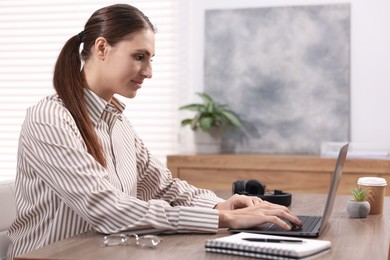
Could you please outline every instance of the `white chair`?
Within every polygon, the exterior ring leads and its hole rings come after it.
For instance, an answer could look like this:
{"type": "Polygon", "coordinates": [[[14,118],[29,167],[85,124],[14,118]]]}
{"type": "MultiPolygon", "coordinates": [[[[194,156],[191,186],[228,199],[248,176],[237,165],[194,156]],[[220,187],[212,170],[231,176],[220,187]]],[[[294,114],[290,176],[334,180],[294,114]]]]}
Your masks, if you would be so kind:
{"type": "Polygon", "coordinates": [[[12,222],[16,217],[15,191],[14,180],[9,180],[5,181],[0,181],[0,209],[1,213],[0,218],[0,259],[3,259],[5,257],[10,242],[7,235],[7,231],[9,227],[12,222]]]}

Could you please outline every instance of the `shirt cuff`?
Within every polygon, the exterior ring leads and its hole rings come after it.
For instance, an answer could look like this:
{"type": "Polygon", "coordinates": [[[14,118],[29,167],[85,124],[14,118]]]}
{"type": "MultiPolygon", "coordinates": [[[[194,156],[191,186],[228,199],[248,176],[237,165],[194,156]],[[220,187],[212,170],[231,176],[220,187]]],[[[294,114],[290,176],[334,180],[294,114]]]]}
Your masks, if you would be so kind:
{"type": "Polygon", "coordinates": [[[212,209],[208,208],[194,207],[178,207],[179,209],[177,232],[181,233],[184,232],[189,232],[214,233],[218,232],[219,215],[217,210],[212,209]]]}

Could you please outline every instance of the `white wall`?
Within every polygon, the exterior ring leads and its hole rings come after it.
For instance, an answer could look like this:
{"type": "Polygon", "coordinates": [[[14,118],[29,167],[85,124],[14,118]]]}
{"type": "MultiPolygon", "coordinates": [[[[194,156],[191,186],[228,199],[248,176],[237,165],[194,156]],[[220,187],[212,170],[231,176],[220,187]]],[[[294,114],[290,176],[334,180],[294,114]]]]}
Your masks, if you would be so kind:
{"type": "Polygon", "coordinates": [[[390,103],[390,34],[388,28],[390,24],[390,0],[355,0],[333,1],[303,0],[197,0],[189,0],[191,13],[184,19],[188,19],[188,45],[194,50],[187,59],[189,71],[188,80],[190,87],[185,90],[191,97],[195,91],[203,90],[203,56],[204,34],[204,10],[211,9],[261,7],[324,4],[351,3],[351,142],[367,145],[374,149],[383,149],[390,150],[390,103]]]}

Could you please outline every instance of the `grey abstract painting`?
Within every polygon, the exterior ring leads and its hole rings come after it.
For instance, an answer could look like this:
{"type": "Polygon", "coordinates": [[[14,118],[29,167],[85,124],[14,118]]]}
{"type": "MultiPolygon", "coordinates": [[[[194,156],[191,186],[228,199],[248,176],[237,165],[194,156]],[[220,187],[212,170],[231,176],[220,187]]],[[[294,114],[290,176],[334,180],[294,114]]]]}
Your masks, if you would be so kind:
{"type": "Polygon", "coordinates": [[[204,90],[212,96],[220,103],[228,104],[244,121],[244,128],[237,131],[229,131],[224,134],[223,151],[241,153],[247,152],[283,154],[319,154],[322,142],[330,141],[335,142],[348,141],[350,137],[350,4],[332,4],[330,5],[296,6],[219,10],[207,10],[205,16],[205,39],[204,90]]]}

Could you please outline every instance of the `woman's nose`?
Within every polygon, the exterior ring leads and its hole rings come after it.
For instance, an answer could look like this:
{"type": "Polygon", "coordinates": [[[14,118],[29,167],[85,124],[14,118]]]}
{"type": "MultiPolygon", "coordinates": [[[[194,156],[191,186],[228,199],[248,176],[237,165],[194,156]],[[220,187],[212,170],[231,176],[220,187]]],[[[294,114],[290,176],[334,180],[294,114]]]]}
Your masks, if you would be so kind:
{"type": "Polygon", "coordinates": [[[150,63],[149,65],[142,69],[141,72],[142,76],[144,76],[146,78],[152,78],[152,67],[150,63]]]}

